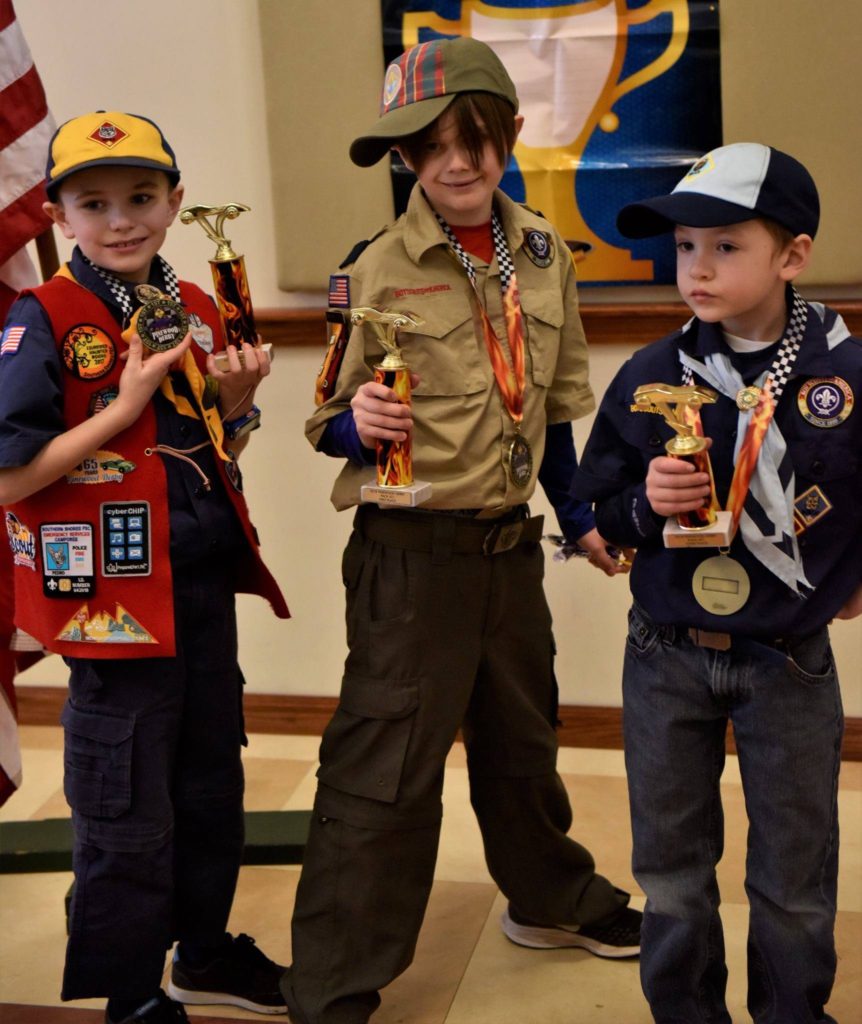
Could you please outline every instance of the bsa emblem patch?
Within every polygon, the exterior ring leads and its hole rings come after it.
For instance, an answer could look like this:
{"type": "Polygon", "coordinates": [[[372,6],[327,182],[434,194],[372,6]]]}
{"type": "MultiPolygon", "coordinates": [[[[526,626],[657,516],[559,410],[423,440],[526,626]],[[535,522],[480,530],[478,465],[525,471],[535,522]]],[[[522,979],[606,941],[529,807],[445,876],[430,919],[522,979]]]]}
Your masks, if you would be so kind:
{"type": "Polygon", "coordinates": [[[103,331],[94,325],[82,324],[69,330],[62,343],[62,358],[67,370],[77,378],[83,380],[91,380],[101,378],[110,372],[116,362],[116,352],[113,340],[103,331]]]}
{"type": "Polygon", "coordinates": [[[14,564],[35,571],[35,565],[36,547],[35,538],[30,529],[12,512],[7,512],[5,517],[7,533],[13,557],[14,564]]]}
{"type": "Polygon", "coordinates": [[[814,378],[805,382],[798,393],[797,403],[799,411],[806,421],[817,427],[828,428],[836,426],[845,420],[853,410],[854,396],[849,384],[840,377],[814,378]]]}
{"type": "Polygon", "coordinates": [[[540,268],[546,268],[553,262],[555,251],[553,241],[550,235],[538,230],[531,230],[526,233],[524,241],[524,248],[531,261],[540,268]]]}

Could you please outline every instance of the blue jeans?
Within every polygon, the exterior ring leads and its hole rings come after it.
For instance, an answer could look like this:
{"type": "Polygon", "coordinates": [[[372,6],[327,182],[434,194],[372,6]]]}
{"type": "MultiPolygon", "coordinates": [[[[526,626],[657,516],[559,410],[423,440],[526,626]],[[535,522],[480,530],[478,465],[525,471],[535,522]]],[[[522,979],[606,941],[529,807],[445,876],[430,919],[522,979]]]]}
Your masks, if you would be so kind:
{"type": "Polygon", "coordinates": [[[748,946],[748,1007],[756,1024],[836,1023],[824,1010],[835,975],[834,929],[838,856],[837,789],[843,720],[839,687],[826,628],[782,651],[743,640],[724,652],[696,646],[682,627],[657,626],[636,604],[630,612],[623,676],[625,749],[633,832],[633,873],[647,896],[640,963],[642,987],[658,1024],[730,1024],[725,1001],[726,970],[715,868],[723,853],[723,816],[719,784],[724,764],[727,721],[733,722],[749,825],[745,884],[750,906],[748,946]]]}

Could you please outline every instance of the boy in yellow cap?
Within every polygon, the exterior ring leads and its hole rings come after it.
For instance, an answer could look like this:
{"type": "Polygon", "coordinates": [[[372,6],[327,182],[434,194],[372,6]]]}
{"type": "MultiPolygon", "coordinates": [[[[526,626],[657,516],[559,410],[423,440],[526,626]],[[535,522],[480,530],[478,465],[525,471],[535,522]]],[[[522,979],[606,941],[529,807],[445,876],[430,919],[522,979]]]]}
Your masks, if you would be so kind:
{"type": "Polygon", "coordinates": [[[243,846],[241,673],[237,660],[235,593],[242,590],[266,597],[279,617],[289,615],[281,593],[260,558],[236,460],[259,416],[252,398],[270,366],[266,354],[251,345],[228,349],[228,369],[218,369],[213,354],[225,347],[215,305],[197,286],[179,280],[159,251],[184,194],[174,153],[153,121],[127,113],[100,111],[66,121],[50,142],[45,208],[65,236],[78,242],[70,260],[50,282],[22,294],[11,310],[0,343],[0,499],[13,552],[16,624],[70,665],[69,698],[61,716],[65,732],[65,792],[73,813],[75,883],[62,996],[71,999],[106,996],[105,1024],[160,1024],[187,1020],[182,1003],[226,1002],[266,1013],[286,1013],[277,985],[281,969],[262,954],[248,936],[226,933],[243,846]],[[166,950],[178,939],[168,996],[160,989],[166,950]]]}
{"type": "Polygon", "coordinates": [[[405,361],[418,376],[411,407],[399,404],[393,391],[371,378],[382,349],[362,326],[352,332],[332,396],[307,423],[307,435],[317,449],[346,459],[332,495],[337,509],[359,505],[361,486],[374,478],[374,442],[412,437],[416,478],[432,483],[432,496],[421,508],[404,511],[360,505],[344,560],[349,646],[339,708],[324,734],[315,811],[293,918],[293,963],[282,983],[294,1024],[362,1024],[381,1001],[377,991],[409,966],[431,886],[439,836],[444,761],[460,727],[466,746],[473,807],[480,823],[489,871],[510,902],[502,921],[511,941],[535,948],[581,948],[608,958],[638,953],[640,913],[628,907],[629,897],[596,872],[591,852],[567,836],[573,815],[556,767],[556,689],[550,614],[543,591],[542,518],[529,516],[528,501],[540,477],[571,544],[579,543],[611,575],[619,570],[593,524],[590,509],[567,498],[575,463],[570,421],[593,409],[572,261],[563,240],[541,216],[511,201],[498,187],[521,124],[514,84],[492,49],[475,39],[436,39],[411,49],[387,68],[380,121],[350,147],[354,163],[371,166],[394,146],[418,178],[404,216],[349,258],[349,274],[337,275],[331,290],[343,308],[369,307],[416,314],[424,326],[400,335],[405,361]]]}

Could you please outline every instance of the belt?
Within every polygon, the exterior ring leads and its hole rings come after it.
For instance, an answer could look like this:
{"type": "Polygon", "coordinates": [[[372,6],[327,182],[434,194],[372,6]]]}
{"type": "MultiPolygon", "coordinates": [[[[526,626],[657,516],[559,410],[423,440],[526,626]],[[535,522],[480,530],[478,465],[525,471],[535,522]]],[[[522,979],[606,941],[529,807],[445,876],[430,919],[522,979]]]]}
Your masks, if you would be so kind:
{"type": "Polygon", "coordinates": [[[810,637],[806,636],[793,636],[778,638],[734,635],[727,633],[703,630],[696,627],[682,627],[680,631],[684,633],[692,643],[699,647],[722,651],[729,650],[732,646],[741,647],[748,647],[752,645],[761,645],[786,654],[791,653],[794,648],[810,637]]]}
{"type": "Polygon", "coordinates": [[[357,509],[354,526],[364,537],[398,549],[439,554],[481,554],[492,556],[509,551],[521,544],[540,541],[543,528],[543,516],[530,517],[526,506],[521,506],[497,519],[472,519],[430,512],[420,513],[382,510],[371,504],[357,509]]]}

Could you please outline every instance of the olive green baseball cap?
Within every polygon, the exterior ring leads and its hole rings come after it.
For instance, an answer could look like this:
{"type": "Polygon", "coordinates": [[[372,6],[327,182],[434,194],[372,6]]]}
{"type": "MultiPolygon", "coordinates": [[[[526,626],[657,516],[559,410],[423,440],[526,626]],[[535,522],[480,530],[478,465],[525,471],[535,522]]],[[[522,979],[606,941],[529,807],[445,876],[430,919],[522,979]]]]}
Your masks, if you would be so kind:
{"type": "Polygon", "coordinates": [[[507,101],[517,114],[518,102],[515,86],[497,55],[487,44],[469,37],[435,39],[412,47],[388,66],[384,81],[379,119],[370,131],[355,139],[350,147],[350,159],[359,166],[370,166],[379,161],[397,140],[413,134],[428,126],[448,108],[457,95],[467,92],[484,92],[496,95],[507,101]]]}

